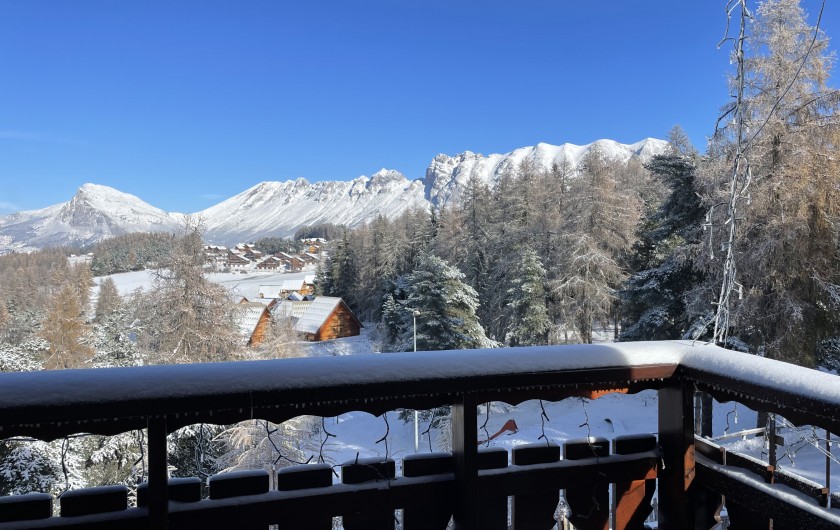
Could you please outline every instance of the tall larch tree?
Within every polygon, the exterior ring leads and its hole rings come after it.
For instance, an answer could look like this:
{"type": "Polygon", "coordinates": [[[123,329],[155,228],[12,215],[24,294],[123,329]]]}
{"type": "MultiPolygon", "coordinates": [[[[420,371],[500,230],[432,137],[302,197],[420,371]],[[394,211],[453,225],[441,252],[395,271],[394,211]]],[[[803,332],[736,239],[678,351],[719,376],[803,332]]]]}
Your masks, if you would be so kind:
{"type": "MultiPolygon", "coordinates": [[[[833,61],[825,34],[808,24],[806,15],[798,0],[766,0],[756,10],[744,65],[744,98],[741,110],[748,133],[742,144],[749,170],[749,187],[737,219],[739,228],[734,246],[737,258],[737,283],[728,332],[758,354],[813,366],[816,346],[823,339],[838,333],[837,311],[832,304],[840,290],[836,268],[837,256],[838,171],[836,163],[838,92],[825,86],[833,61]]],[[[733,167],[733,135],[725,130],[716,139],[717,167],[733,167]]],[[[710,206],[722,202],[720,185],[727,175],[712,168],[708,199],[710,206]]],[[[724,235],[720,228],[728,221],[726,208],[713,209],[709,224],[717,236],[724,235]]],[[[720,259],[703,263],[712,283],[720,291],[720,259]]],[[[718,238],[710,242],[712,254],[729,243],[718,238]]]]}

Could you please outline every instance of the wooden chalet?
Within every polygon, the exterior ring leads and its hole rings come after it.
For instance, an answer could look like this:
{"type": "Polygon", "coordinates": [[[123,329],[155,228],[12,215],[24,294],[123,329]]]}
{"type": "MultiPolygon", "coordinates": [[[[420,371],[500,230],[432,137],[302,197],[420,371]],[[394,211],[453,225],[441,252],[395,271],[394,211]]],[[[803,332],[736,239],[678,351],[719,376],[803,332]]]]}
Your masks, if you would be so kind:
{"type": "Polygon", "coordinates": [[[282,298],[281,291],[282,285],[276,284],[265,284],[263,285],[259,285],[258,292],[258,296],[261,298],[271,299],[282,298]]]}
{"type": "Polygon", "coordinates": [[[277,257],[272,255],[261,261],[255,266],[259,270],[285,270],[285,262],[277,257]]]}
{"type": "Polygon", "coordinates": [[[294,280],[284,280],[280,287],[280,298],[286,298],[290,294],[294,293],[307,294],[311,294],[302,292],[305,288],[305,283],[303,279],[296,279],[294,280]]]}
{"type": "MultiPolygon", "coordinates": [[[[312,299],[295,299],[290,296],[291,298],[277,302],[270,310],[273,319],[291,319],[295,323],[304,315],[312,303],[312,299]]],[[[295,296],[300,298],[300,295],[295,296]]]]}
{"type": "Polygon", "coordinates": [[[260,303],[247,302],[237,304],[237,325],[240,333],[247,346],[254,347],[264,342],[270,323],[270,313],[268,307],[260,303]]]}
{"type": "Polygon", "coordinates": [[[333,297],[319,296],[312,301],[305,312],[295,324],[294,330],[304,334],[308,341],[320,341],[353,336],[358,336],[363,325],[341,298],[333,297]]]}
{"type": "Polygon", "coordinates": [[[288,270],[292,272],[300,271],[306,263],[301,258],[283,252],[279,252],[273,255],[278,258],[284,262],[288,265],[288,270]]]}
{"type": "Polygon", "coordinates": [[[320,258],[318,255],[311,253],[305,252],[301,253],[299,257],[307,264],[316,264],[320,262],[320,258]]]}
{"type": "Polygon", "coordinates": [[[251,265],[251,261],[244,257],[238,254],[231,252],[229,252],[227,256],[227,261],[226,265],[231,269],[243,269],[247,268],[251,265]]]}
{"type": "Polygon", "coordinates": [[[316,275],[311,274],[305,276],[303,282],[303,286],[299,292],[304,295],[315,295],[315,285],[316,275]]]}

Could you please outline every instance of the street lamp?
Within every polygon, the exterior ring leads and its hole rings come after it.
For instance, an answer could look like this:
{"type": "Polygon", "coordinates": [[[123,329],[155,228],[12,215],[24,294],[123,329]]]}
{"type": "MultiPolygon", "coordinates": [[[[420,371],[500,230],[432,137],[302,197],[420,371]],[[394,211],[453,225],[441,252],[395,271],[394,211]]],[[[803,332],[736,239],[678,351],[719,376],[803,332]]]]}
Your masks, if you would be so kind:
{"type": "MultiPolygon", "coordinates": [[[[419,413],[415,408],[414,413],[414,423],[415,445],[415,453],[419,453],[419,413]]],[[[417,331],[416,318],[420,315],[420,311],[414,309],[412,313],[413,319],[413,351],[416,352],[417,350],[417,331]]]]}

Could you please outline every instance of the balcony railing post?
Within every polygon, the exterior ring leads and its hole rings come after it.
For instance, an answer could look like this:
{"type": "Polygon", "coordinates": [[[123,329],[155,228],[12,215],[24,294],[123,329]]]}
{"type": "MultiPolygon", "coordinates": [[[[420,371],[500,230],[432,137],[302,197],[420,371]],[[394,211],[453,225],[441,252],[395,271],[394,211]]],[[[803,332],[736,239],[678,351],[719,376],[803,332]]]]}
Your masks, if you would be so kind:
{"type": "Polygon", "coordinates": [[[665,530],[682,530],[694,527],[694,512],[691,500],[692,487],[695,476],[694,420],[693,415],[693,389],[683,382],[674,379],[671,383],[658,391],[659,413],[659,441],[662,452],[662,466],[658,478],[658,486],[659,528],[665,530]]]}
{"type": "Polygon", "coordinates": [[[452,451],[454,459],[456,484],[455,498],[454,521],[456,530],[477,530],[478,510],[478,493],[477,489],[478,469],[478,454],[477,403],[475,393],[464,393],[451,408],[451,425],[452,451]]]}
{"type": "Polygon", "coordinates": [[[168,503],[167,465],[166,426],[165,416],[149,417],[147,423],[149,478],[148,494],[149,498],[149,529],[167,529],[168,503]]]}

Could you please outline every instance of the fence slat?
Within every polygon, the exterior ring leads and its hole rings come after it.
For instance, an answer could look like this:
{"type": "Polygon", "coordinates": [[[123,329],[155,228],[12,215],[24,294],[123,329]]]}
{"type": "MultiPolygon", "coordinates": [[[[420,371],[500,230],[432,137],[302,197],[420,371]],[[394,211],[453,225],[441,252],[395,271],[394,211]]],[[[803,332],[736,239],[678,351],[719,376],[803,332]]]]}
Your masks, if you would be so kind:
{"type": "MultiPolygon", "coordinates": [[[[512,515],[513,525],[516,530],[549,530],[555,525],[554,514],[559,501],[559,489],[558,491],[538,492],[514,496],[512,503],[512,515]]],[[[520,466],[557,462],[560,458],[560,447],[556,445],[536,444],[529,444],[516,447],[512,451],[512,464],[520,466]]]]}
{"type": "MultiPolygon", "coordinates": [[[[578,530],[609,530],[610,509],[609,500],[609,483],[597,474],[590,474],[582,478],[577,485],[566,489],[565,494],[571,513],[569,520],[578,530]]],[[[566,441],[563,446],[563,456],[565,460],[578,460],[605,457],[609,456],[610,446],[608,439],[597,437],[590,437],[583,439],[566,441]]]]}
{"type": "MultiPolygon", "coordinates": [[[[374,458],[358,459],[344,463],[341,467],[341,476],[343,484],[360,484],[368,482],[387,481],[395,478],[395,461],[389,458],[375,457],[374,458]]],[[[360,506],[357,513],[343,515],[343,522],[344,530],[394,530],[395,526],[394,510],[390,509],[379,509],[375,506],[360,506]]]]}
{"type": "MultiPolygon", "coordinates": [[[[656,480],[617,481],[614,491],[615,506],[614,515],[614,524],[615,530],[643,530],[646,519],[652,511],[651,503],[656,487],[656,480]]],[[[613,441],[613,453],[619,455],[625,455],[655,450],[657,445],[656,437],[651,434],[617,436],[613,441]]]]}
{"type": "MultiPolygon", "coordinates": [[[[424,499],[422,506],[412,507],[403,508],[403,530],[445,530],[452,516],[452,505],[437,498],[424,499]]],[[[451,453],[427,453],[406,456],[403,461],[403,477],[417,477],[435,475],[454,472],[453,457],[451,453]]]]}

